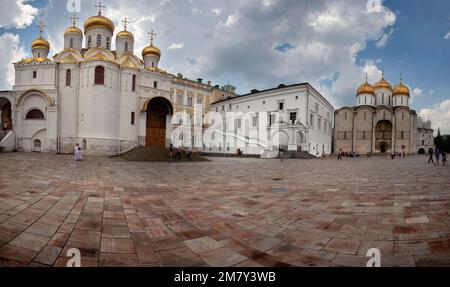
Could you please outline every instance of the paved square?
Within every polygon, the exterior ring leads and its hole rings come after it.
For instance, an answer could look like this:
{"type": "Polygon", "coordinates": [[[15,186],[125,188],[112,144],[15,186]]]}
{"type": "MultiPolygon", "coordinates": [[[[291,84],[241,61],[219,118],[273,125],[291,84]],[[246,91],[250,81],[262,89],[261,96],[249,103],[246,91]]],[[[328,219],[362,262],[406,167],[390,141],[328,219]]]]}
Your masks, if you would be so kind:
{"type": "Polygon", "coordinates": [[[82,266],[364,266],[368,260],[365,256],[368,248],[378,248],[382,252],[382,266],[450,266],[450,167],[427,166],[425,156],[415,156],[391,161],[384,157],[364,158],[355,161],[348,159],[339,162],[334,159],[302,161],[292,160],[280,161],[216,158],[209,162],[181,163],[161,163],[127,162],[120,159],[100,158],[89,158],[84,162],[74,162],[71,156],[22,153],[0,154],[0,266],[65,266],[67,249],[78,248],[82,256],[82,266]],[[286,189],[288,192],[272,192],[276,189],[286,189]]]}

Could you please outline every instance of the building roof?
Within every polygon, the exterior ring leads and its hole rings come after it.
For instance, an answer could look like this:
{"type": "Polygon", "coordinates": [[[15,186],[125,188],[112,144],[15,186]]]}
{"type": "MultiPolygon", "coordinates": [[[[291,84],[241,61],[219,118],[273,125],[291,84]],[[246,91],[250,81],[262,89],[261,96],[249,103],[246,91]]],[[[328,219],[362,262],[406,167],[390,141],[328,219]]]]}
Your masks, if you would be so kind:
{"type": "Polygon", "coordinates": [[[288,88],[296,87],[300,87],[304,86],[309,88],[319,95],[332,107],[332,105],[316,90],[313,86],[308,83],[297,83],[299,84],[286,85],[282,84],[277,87],[273,88],[271,88],[259,91],[260,90],[251,90],[253,91],[247,94],[237,96],[232,98],[228,98],[212,103],[212,105],[221,103],[226,102],[230,100],[237,100],[241,99],[245,97],[254,96],[264,93],[278,90],[282,90],[288,88]]]}

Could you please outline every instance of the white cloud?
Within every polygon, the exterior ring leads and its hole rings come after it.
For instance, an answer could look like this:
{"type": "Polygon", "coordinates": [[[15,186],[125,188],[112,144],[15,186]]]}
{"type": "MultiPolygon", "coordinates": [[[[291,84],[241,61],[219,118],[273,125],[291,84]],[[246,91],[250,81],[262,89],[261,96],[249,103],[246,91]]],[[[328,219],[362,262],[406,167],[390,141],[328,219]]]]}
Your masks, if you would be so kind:
{"type": "Polygon", "coordinates": [[[413,91],[413,95],[416,97],[423,95],[423,90],[419,88],[415,88],[413,91]]]}
{"type": "Polygon", "coordinates": [[[168,48],[168,50],[172,50],[185,48],[184,47],[184,43],[172,43],[168,48]]]}
{"type": "Polygon", "coordinates": [[[22,0],[14,0],[16,1],[8,0],[0,0],[0,27],[15,28],[25,28],[31,25],[37,14],[39,10],[26,2],[30,1],[22,0]]]}
{"type": "Polygon", "coordinates": [[[15,35],[10,33],[5,33],[0,36],[0,55],[2,55],[0,58],[0,90],[9,90],[14,84],[15,76],[14,67],[12,63],[17,61],[25,57],[25,53],[24,49],[20,45],[20,39],[19,35],[15,35]]]}
{"type": "Polygon", "coordinates": [[[213,13],[218,16],[221,15],[221,14],[223,10],[218,8],[215,8],[211,10],[212,12],[213,13]]]}
{"type": "Polygon", "coordinates": [[[430,119],[432,123],[432,128],[436,130],[439,128],[441,129],[441,133],[446,134],[450,134],[450,100],[446,100],[438,104],[437,104],[431,108],[422,109],[418,114],[425,119],[430,119]]]}
{"type": "Polygon", "coordinates": [[[228,17],[225,25],[228,27],[230,27],[234,25],[234,23],[235,25],[238,19],[238,15],[236,14],[231,14],[233,15],[229,15],[228,17]]]}
{"type": "Polygon", "coordinates": [[[450,32],[448,32],[444,37],[445,41],[446,40],[450,39],[450,32]]]}

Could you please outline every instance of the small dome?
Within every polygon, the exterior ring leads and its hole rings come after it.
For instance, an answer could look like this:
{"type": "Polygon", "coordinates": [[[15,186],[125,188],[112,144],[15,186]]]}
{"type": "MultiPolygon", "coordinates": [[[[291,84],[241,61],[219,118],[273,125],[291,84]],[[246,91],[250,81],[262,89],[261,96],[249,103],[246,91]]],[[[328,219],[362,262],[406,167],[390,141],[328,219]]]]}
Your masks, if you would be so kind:
{"type": "Polygon", "coordinates": [[[83,35],[83,32],[78,27],[72,26],[66,29],[64,34],[74,33],[75,34],[83,35]]]}
{"type": "Polygon", "coordinates": [[[375,94],[375,90],[373,86],[371,85],[366,81],[366,82],[359,87],[357,91],[357,95],[364,94],[370,94],[374,95],[375,94]]]}
{"type": "Polygon", "coordinates": [[[392,90],[392,86],[389,82],[384,79],[384,73],[382,76],[382,79],[374,85],[374,88],[377,89],[386,88],[384,89],[392,90]]]}
{"type": "Polygon", "coordinates": [[[118,38],[123,37],[128,37],[134,39],[134,35],[130,32],[126,30],[119,32],[116,37],[118,38]]]}
{"type": "Polygon", "coordinates": [[[50,43],[46,40],[42,38],[39,38],[32,41],[32,49],[38,48],[42,48],[50,49],[50,43]]]}
{"type": "Polygon", "coordinates": [[[144,48],[142,52],[142,56],[144,57],[148,55],[154,55],[160,57],[161,57],[161,53],[160,49],[152,44],[144,48]]]}
{"type": "Polygon", "coordinates": [[[112,33],[114,33],[115,28],[114,24],[111,20],[106,17],[99,15],[95,16],[90,17],[85,23],[84,26],[85,33],[89,29],[98,27],[107,29],[112,33]]]}
{"type": "Polygon", "coordinates": [[[393,95],[410,95],[410,91],[408,87],[401,82],[398,86],[395,87],[393,91],[393,95]]]}

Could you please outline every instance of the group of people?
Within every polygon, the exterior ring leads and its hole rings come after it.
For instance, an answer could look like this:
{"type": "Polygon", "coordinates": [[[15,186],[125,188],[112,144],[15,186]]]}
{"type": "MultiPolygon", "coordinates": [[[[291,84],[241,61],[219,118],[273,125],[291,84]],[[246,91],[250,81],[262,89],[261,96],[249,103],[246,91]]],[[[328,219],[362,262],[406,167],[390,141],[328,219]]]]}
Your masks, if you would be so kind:
{"type": "Polygon", "coordinates": [[[343,152],[342,149],[338,152],[337,156],[338,160],[342,160],[343,156],[344,157],[355,159],[359,158],[361,156],[359,152],[343,152]]]}
{"type": "Polygon", "coordinates": [[[193,151],[191,147],[187,148],[182,147],[180,148],[174,147],[173,144],[170,144],[169,150],[170,152],[170,156],[176,160],[180,160],[182,159],[182,155],[183,151],[186,155],[186,157],[188,160],[192,160],[193,158],[193,151]]]}
{"type": "Polygon", "coordinates": [[[437,148],[434,152],[431,148],[428,151],[429,161],[428,159],[428,164],[433,164],[434,166],[438,166],[440,165],[441,157],[442,159],[442,165],[445,166],[446,166],[447,159],[447,155],[445,151],[442,151],[442,152],[438,149],[437,148]]]}
{"type": "Polygon", "coordinates": [[[394,160],[396,158],[404,158],[406,157],[406,153],[404,152],[392,152],[388,154],[388,158],[392,160],[394,160]]]}

